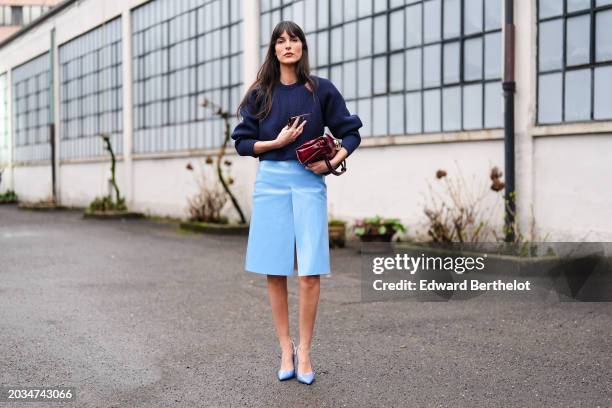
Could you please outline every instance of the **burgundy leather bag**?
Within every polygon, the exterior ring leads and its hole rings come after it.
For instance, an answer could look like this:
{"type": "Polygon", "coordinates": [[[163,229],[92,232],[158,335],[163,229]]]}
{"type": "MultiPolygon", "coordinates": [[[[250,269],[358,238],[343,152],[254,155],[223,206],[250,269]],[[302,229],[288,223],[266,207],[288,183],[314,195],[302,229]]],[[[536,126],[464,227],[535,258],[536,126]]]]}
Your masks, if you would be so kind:
{"type": "Polygon", "coordinates": [[[325,175],[332,174],[339,176],[346,172],[346,160],[343,160],[340,164],[341,171],[334,170],[329,160],[332,159],[341,146],[339,140],[326,133],[325,135],[317,137],[302,144],[296,148],[297,157],[301,164],[307,164],[318,161],[324,160],[330,172],[322,173],[325,175]]]}

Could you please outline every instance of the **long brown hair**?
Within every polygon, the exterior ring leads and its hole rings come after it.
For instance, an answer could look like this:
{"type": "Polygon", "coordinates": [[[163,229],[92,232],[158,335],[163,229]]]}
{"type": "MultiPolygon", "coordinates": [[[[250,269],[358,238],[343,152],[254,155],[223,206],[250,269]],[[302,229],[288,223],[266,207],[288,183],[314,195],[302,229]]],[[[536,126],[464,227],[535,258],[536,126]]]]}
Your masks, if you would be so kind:
{"type": "Polygon", "coordinates": [[[318,84],[315,78],[310,76],[309,57],[309,51],[304,32],[297,24],[291,21],[282,21],[277,24],[272,33],[265,59],[258,72],[255,82],[250,86],[237,109],[237,115],[240,119],[240,109],[248,104],[248,99],[252,92],[256,89],[255,104],[262,107],[254,115],[259,119],[263,119],[270,113],[272,106],[272,99],[274,87],[280,80],[280,63],[276,56],[275,45],[278,38],[286,31],[290,37],[296,36],[302,41],[302,56],[295,66],[298,82],[304,82],[306,86],[313,94],[318,84]]]}

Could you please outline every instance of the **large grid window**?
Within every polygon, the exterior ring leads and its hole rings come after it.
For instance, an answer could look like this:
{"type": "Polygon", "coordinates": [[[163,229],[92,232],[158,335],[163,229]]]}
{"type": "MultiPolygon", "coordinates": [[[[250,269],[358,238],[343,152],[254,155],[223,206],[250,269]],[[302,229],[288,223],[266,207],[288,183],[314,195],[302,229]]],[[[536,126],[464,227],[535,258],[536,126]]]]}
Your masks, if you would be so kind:
{"type": "Polygon", "coordinates": [[[350,111],[359,115],[364,125],[360,132],[362,136],[373,136],[493,128],[502,127],[501,49],[502,45],[501,26],[502,0],[390,0],[386,1],[358,0],[307,0],[291,1],[261,0],[261,56],[265,55],[273,27],[281,20],[294,20],[305,31],[310,48],[310,64],[316,74],[330,79],[342,93],[350,111]]]}
{"type": "MultiPolygon", "coordinates": [[[[223,120],[214,115],[210,109],[200,106],[205,97],[232,113],[242,97],[242,45],[241,0],[185,1],[155,0],[135,9],[133,13],[134,109],[134,153],[160,152],[219,147],[224,137],[223,120]]],[[[238,123],[233,115],[233,124],[238,123]]]]}
{"type": "Polygon", "coordinates": [[[122,110],[123,106],[122,91],[122,60],[121,19],[117,18],[62,45],[59,50],[61,97],[61,140],[60,158],[65,159],[98,156],[107,154],[100,134],[109,134],[115,154],[121,154],[123,150],[122,125],[122,110]]]}
{"type": "Polygon", "coordinates": [[[612,119],[612,0],[538,0],[538,124],[544,124],[612,119]]]}
{"type": "Polygon", "coordinates": [[[9,163],[9,144],[8,121],[8,77],[6,73],[0,75],[0,165],[9,163]]]}
{"type": "Polygon", "coordinates": [[[13,101],[14,154],[16,162],[50,160],[49,118],[50,112],[50,57],[48,52],[14,69],[12,77],[13,101]]]}

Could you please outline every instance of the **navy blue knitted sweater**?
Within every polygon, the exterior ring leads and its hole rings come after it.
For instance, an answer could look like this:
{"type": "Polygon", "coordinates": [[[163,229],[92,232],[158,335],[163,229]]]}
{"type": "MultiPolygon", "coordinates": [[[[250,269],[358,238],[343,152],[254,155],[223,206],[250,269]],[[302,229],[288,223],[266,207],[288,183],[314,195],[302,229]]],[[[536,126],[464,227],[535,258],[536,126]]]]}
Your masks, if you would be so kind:
{"type": "Polygon", "coordinates": [[[255,91],[252,91],[247,100],[247,106],[240,109],[242,119],[235,128],[231,136],[235,143],[235,147],[239,155],[257,157],[261,160],[282,160],[297,159],[295,149],[304,142],[315,138],[324,134],[324,129],[326,125],[334,136],[339,139],[350,155],[359,146],[361,139],[358,130],[363,125],[358,115],[351,115],[346,106],[344,99],[332,82],[324,78],[312,76],[318,85],[315,90],[315,98],[302,81],[289,85],[278,82],[274,89],[271,113],[261,121],[254,116],[259,110],[255,102],[255,91]],[[259,155],[253,154],[253,146],[256,141],[274,140],[282,129],[287,123],[290,117],[305,113],[311,113],[306,118],[307,122],[300,136],[293,142],[279,149],[269,150],[259,155]]]}

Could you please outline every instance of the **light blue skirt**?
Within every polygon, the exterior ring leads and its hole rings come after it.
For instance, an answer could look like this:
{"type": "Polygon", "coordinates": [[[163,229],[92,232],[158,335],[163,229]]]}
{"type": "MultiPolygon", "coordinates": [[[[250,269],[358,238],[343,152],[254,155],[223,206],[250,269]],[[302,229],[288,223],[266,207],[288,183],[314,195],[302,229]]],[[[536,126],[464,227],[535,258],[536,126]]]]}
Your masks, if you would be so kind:
{"type": "Polygon", "coordinates": [[[246,253],[245,266],[246,271],[269,275],[292,276],[294,269],[294,250],[297,250],[298,276],[330,274],[330,262],[327,211],[327,188],[324,176],[315,173],[307,169],[297,160],[276,161],[272,160],[262,160],[259,164],[254,187],[252,212],[246,253]]]}

